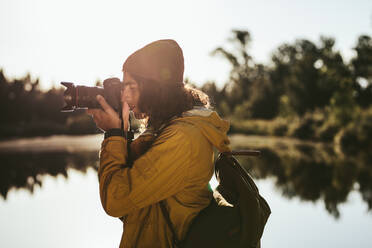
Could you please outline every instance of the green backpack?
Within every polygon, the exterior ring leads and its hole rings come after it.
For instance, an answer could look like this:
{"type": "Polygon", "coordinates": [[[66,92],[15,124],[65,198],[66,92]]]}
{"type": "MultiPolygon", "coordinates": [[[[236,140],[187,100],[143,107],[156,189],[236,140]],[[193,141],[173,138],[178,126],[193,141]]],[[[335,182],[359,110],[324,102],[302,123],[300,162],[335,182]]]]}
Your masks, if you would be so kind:
{"type": "Polygon", "coordinates": [[[236,247],[259,248],[262,235],[268,218],[271,213],[270,207],[266,201],[259,193],[258,189],[250,175],[249,175],[232,155],[251,155],[255,156],[259,155],[259,151],[246,150],[241,151],[234,151],[227,153],[220,153],[215,163],[215,174],[219,184],[214,193],[214,197],[209,206],[200,212],[193,221],[186,235],[185,239],[181,241],[177,240],[174,229],[163,201],[160,205],[164,216],[173,234],[174,246],[181,248],[215,247],[222,248],[227,247],[232,248],[236,247]]]}

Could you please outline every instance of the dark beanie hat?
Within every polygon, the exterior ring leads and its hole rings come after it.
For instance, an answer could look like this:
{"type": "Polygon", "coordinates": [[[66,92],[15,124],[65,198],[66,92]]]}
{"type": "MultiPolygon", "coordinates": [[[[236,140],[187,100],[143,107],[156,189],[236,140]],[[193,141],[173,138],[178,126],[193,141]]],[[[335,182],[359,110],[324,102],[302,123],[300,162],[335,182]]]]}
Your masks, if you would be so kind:
{"type": "Polygon", "coordinates": [[[183,82],[184,64],[183,52],[175,40],[165,39],[167,40],[159,40],[151,43],[138,50],[129,56],[123,65],[123,71],[128,72],[135,77],[152,80],[162,83],[174,83],[183,82]]]}

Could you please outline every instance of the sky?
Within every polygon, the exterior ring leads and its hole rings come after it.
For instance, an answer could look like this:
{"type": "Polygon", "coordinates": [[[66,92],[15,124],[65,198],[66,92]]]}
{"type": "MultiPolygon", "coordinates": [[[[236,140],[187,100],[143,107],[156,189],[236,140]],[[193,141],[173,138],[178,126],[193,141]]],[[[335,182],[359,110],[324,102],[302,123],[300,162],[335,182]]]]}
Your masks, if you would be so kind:
{"type": "Polygon", "coordinates": [[[206,1],[198,0],[178,1],[170,0],[146,1],[142,0],[130,1],[123,0],[119,1],[109,0],[101,1],[65,0],[61,1],[49,0],[0,0],[0,67],[8,78],[18,78],[30,73],[33,79],[39,78],[43,89],[58,86],[60,81],[66,81],[93,86],[95,82],[112,76],[121,77],[122,64],[131,53],[149,43],[159,39],[175,39],[183,49],[185,61],[185,76],[198,85],[214,80],[220,86],[227,82],[230,68],[229,64],[220,57],[210,55],[211,51],[220,46],[231,49],[228,40],[233,29],[244,29],[250,32],[252,41],[249,51],[257,63],[268,63],[272,53],[278,46],[286,42],[292,43],[297,39],[309,39],[314,42],[318,42],[321,35],[329,36],[336,39],[336,49],[340,50],[346,60],[354,56],[353,48],[360,34],[372,35],[372,1],[364,0],[315,0],[311,1],[301,0],[225,0],[206,1]]]}

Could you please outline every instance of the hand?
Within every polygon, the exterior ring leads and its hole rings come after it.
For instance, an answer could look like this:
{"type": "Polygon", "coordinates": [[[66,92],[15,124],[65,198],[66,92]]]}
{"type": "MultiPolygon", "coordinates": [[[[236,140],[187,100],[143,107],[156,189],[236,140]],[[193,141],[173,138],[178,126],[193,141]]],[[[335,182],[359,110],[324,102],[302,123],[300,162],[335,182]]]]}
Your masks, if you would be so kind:
{"type": "Polygon", "coordinates": [[[126,103],[128,102],[122,101],[122,115],[124,123],[124,132],[126,133],[129,129],[129,118],[130,108],[128,104],[126,103]]]}
{"type": "MultiPolygon", "coordinates": [[[[103,109],[88,109],[86,112],[92,116],[96,124],[101,130],[106,131],[113,128],[121,128],[121,120],[118,114],[113,109],[105,100],[102,96],[98,95],[97,96],[97,100],[100,104],[103,109]]],[[[128,126],[129,114],[129,107],[128,105],[124,103],[123,106],[123,111],[124,129],[125,133],[128,129],[129,125],[128,126]]]]}

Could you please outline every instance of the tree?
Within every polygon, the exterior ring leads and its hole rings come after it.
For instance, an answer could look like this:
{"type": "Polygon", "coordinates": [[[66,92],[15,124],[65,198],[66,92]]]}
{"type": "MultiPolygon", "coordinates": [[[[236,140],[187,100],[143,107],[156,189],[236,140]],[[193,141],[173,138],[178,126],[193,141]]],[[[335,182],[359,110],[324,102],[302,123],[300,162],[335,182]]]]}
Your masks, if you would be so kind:
{"type": "Polygon", "coordinates": [[[356,47],[354,49],[356,52],[357,56],[351,60],[351,64],[353,72],[354,87],[357,93],[357,101],[360,106],[365,107],[371,106],[372,102],[372,40],[370,36],[365,35],[361,35],[358,39],[356,47]]]}
{"type": "Polygon", "coordinates": [[[267,67],[261,64],[255,64],[248,51],[251,40],[250,32],[243,30],[233,30],[229,42],[236,48],[231,52],[221,47],[216,48],[212,53],[212,55],[222,55],[231,65],[230,77],[229,81],[223,89],[223,95],[226,101],[220,102],[220,107],[231,111],[236,118],[273,118],[278,112],[278,102],[279,97],[275,89],[273,88],[267,72],[267,67]]]}
{"type": "Polygon", "coordinates": [[[237,30],[233,30],[231,39],[229,37],[229,42],[236,46],[236,51],[231,52],[221,47],[216,48],[211,54],[214,55],[220,55],[224,58],[230,63],[232,67],[230,73],[230,78],[227,84],[225,89],[226,93],[226,100],[229,106],[229,108],[233,110],[237,105],[242,103],[245,100],[249,98],[250,94],[250,86],[252,82],[250,77],[253,64],[252,58],[249,54],[247,50],[250,43],[251,39],[250,35],[248,31],[237,30]]]}
{"type": "Polygon", "coordinates": [[[288,97],[290,106],[297,114],[302,115],[309,111],[313,111],[318,108],[323,108],[329,105],[334,94],[345,88],[342,82],[346,81],[350,81],[351,77],[350,71],[344,62],[340,53],[334,50],[335,40],[331,38],[321,37],[319,46],[308,40],[298,40],[293,44],[284,44],[277,49],[272,56],[273,68],[270,74],[272,82],[278,92],[288,97]]]}

